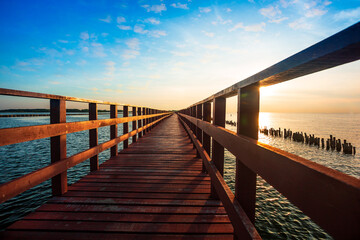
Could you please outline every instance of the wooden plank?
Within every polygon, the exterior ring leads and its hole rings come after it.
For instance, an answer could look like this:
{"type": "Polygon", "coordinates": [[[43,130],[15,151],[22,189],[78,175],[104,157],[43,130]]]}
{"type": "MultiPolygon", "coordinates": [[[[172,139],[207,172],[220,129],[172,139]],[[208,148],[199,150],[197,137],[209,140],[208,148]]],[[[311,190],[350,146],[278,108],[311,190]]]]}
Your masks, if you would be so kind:
{"type": "Polygon", "coordinates": [[[229,218],[225,215],[200,215],[188,214],[184,215],[164,214],[147,214],[145,219],[143,214],[133,213],[130,214],[126,213],[101,213],[101,212],[91,215],[85,212],[37,212],[27,215],[23,220],[59,220],[82,221],[97,221],[126,222],[130,223],[133,222],[145,222],[168,223],[194,223],[192,222],[201,223],[230,223],[229,218]]]}
{"type": "Polygon", "coordinates": [[[223,146],[234,155],[240,159],[244,165],[261,176],[266,181],[302,210],[307,215],[334,237],[343,238],[352,238],[360,235],[360,229],[358,226],[358,216],[360,216],[360,180],[356,178],[305,159],[247,137],[238,135],[224,128],[215,126],[188,116],[180,114],[183,117],[193,122],[197,122],[198,126],[219,142],[223,146]]]}
{"type": "Polygon", "coordinates": [[[88,240],[97,240],[101,239],[112,240],[134,240],[132,239],[141,240],[155,239],[162,240],[182,240],[185,238],[188,240],[232,240],[233,238],[232,234],[186,234],[184,237],[184,234],[161,234],[157,233],[147,234],[140,234],[136,233],[130,234],[126,233],[115,233],[109,232],[105,233],[103,232],[99,233],[95,232],[77,232],[53,231],[49,232],[45,231],[34,231],[9,231],[1,233],[0,234],[4,239],[27,239],[31,240],[36,239],[42,239],[46,240],[50,239],[55,240],[77,240],[81,239],[88,240]]]}

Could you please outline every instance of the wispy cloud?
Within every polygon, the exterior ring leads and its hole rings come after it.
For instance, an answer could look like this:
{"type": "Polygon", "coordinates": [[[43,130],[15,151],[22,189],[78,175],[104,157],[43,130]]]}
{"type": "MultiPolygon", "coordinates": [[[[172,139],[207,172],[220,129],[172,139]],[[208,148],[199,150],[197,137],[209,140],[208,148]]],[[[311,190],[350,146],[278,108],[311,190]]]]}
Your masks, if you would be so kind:
{"type": "Polygon", "coordinates": [[[140,56],[140,52],[136,50],[131,49],[128,49],[124,50],[124,51],[122,55],[123,58],[128,60],[129,59],[133,59],[137,57],[139,54],[140,56]]]}
{"type": "Polygon", "coordinates": [[[240,23],[236,24],[233,28],[229,29],[229,33],[230,32],[234,31],[238,29],[242,29],[249,32],[258,32],[265,31],[265,29],[266,23],[262,22],[258,24],[249,25],[245,26],[241,21],[240,23]]]}
{"type": "Polygon", "coordinates": [[[149,31],[149,35],[153,36],[154,37],[158,38],[162,36],[166,36],[167,34],[165,31],[161,30],[151,30],[153,31],[149,31]]]}
{"type": "Polygon", "coordinates": [[[113,77],[111,76],[113,76],[116,69],[115,67],[116,63],[112,61],[108,61],[104,63],[106,67],[105,75],[113,77]]]}
{"type": "Polygon", "coordinates": [[[202,13],[207,13],[211,12],[211,8],[209,7],[199,7],[199,11],[202,13]]]}
{"type": "Polygon", "coordinates": [[[214,37],[215,34],[212,32],[201,31],[207,36],[210,37],[214,37]]]}
{"type": "Polygon", "coordinates": [[[103,45],[100,43],[93,42],[92,44],[91,42],[93,56],[98,57],[104,57],[108,55],[104,52],[104,50],[103,45]]]}
{"type": "Polygon", "coordinates": [[[188,4],[174,3],[170,5],[175,8],[185,9],[189,9],[187,5],[188,4]]]}
{"type": "Polygon", "coordinates": [[[288,24],[290,28],[297,30],[299,29],[308,30],[312,28],[312,25],[305,20],[304,18],[300,18],[300,19],[294,21],[288,24]]]}
{"type": "Polygon", "coordinates": [[[55,81],[50,81],[49,83],[54,85],[58,85],[62,83],[61,82],[55,81]]]}
{"type": "Polygon", "coordinates": [[[20,61],[18,59],[13,67],[14,69],[18,69],[18,70],[31,72],[35,71],[40,67],[44,65],[45,61],[45,60],[37,58],[32,58],[24,60],[20,61]]]}
{"type": "Polygon", "coordinates": [[[125,42],[127,46],[131,49],[137,49],[135,50],[139,49],[139,45],[140,45],[139,39],[135,38],[131,38],[133,39],[129,39],[125,42]]]}
{"type": "Polygon", "coordinates": [[[147,22],[155,25],[160,24],[160,20],[158,20],[154,18],[148,18],[144,20],[146,21],[144,22],[147,22]]]}
{"type": "Polygon", "coordinates": [[[120,16],[118,16],[117,19],[117,23],[120,24],[126,22],[126,19],[124,17],[120,16]]]}
{"type": "Polygon", "coordinates": [[[145,8],[148,11],[146,12],[150,12],[161,13],[162,11],[166,11],[167,9],[165,4],[162,4],[158,5],[142,5],[141,7],[145,8]]]}
{"type": "Polygon", "coordinates": [[[58,40],[58,42],[63,43],[69,43],[69,41],[67,40],[58,40]]]}
{"type": "Polygon", "coordinates": [[[107,16],[107,17],[103,19],[99,19],[99,20],[107,23],[111,23],[112,19],[110,15],[107,16]]]}
{"type": "Polygon", "coordinates": [[[343,10],[334,15],[334,19],[337,21],[346,20],[356,20],[360,19],[360,7],[357,8],[344,10],[343,10]]]}
{"type": "Polygon", "coordinates": [[[80,38],[83,40],[88,40],[89,38],[89,33],[87,32],[81,32],[80,34],[80,38]]]}
{"type": "Polygon", "coordinates": [[[149,31],[144,29],[144,25],[143,25],[138,24],[134,26],[134,32],[136,33],[145,34],[149,32],[149,31]]]}
{"type": "Polygon", "coordinates": [[[327,10],[325,10],[317,8],[312,8],[314,9],[308,9],[310,10],[306,11],[305,16],[308,17],[312,17],[321,16],[327,13],[327,10]]]}
{"type": "Polygon", "coordinates": [[[118,28],[122,30],[131,30],[132,29],[131,26],[121,25],[117,25],[118,28]]]}
{"type": "Polygon", "coordinates": [[[86,65],[87,63],[87,61],[83,59],[80,60],[75,63],[80,66],[86,65]]]}
{"type": "Polygon", "coordinates": [[[193,54],[191,52],[187,52],[181,51],[183,52],[175,51],[170,52],[175,56],[184,57],[190,56],[193,54]]]}
{"type": "Polygon", "coordinates": [[[274,23],[279,23],[283,21],[289,19],[286,17],[282,17],[281,15],[282,13],[278,6],[269,6],[265,8],[262,8],[259,10],[260,14],[269,19],[269,22],[274,23]]]}
{"type": "Polygon", "coordinates": [[[101,33],[102,38],[103,37],[106,37],[110,34],[108,33],[101,33]]]}

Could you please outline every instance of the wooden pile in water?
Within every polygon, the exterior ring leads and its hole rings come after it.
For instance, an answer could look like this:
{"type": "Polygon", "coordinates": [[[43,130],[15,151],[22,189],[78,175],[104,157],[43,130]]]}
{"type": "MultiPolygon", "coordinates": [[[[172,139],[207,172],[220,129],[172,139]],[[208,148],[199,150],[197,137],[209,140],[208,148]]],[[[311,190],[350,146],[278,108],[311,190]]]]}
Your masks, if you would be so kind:
{"type": "MultiPolygon", "coordinates": [[[[324,138],[315,137],[315,135],[313,134],[306,135],[308,134],[301,132],[297,132],[293,133],[290,129],[284,129],[283,133],[282,135],[281,128],[277,129],[272,128],[268,129],[265,127],[258,130],[265,135],[269,135],[275,137],[282,137],[283,134],[284,139],[291,139],[296,142],[299,142],[304,143],[310,146],[312,145],[320,147],[325,148],[325,142],[324,138]]],[[[356,154],[356,148],[349,143],[348,144],[346,140],[345,139],[343,144],[340,139],[337,139],[331,135],[330,134],[330,138],[326,140],[326,150],[335,150],[339,152],[343,149],[343,153],[348,154],[356,154]]]]}

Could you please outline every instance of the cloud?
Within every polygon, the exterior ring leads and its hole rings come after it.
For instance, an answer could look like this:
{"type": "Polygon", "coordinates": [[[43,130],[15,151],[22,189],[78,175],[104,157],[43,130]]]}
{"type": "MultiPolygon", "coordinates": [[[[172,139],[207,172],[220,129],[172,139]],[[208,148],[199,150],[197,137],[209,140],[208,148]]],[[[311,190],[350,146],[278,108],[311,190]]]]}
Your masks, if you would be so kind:
{"type": "Polygon", "coordinates": [[[58,40],[58,42],[63,43],[69,43],[69,41],[67,40],[58,40]]]}
{"type": "Polygon", "coordinates": [[[170,52],[175,56],[177,56],[184,57],[190,56],[193,54],[190,52],[182,52],[172,51],[174,52],[170,52]]]}
{"type": "Polygon", "coordinates": [[[126,19],[124,17],[120,16],[118,16],[117,19],[117,23],[120,24],[126,22],[126,19]]]}
{"type": "Polygon", "coordinates": [[[122,30],[131,30],[132,29],[131,26],[121,25],[117,25],[118,28],[122,30]]]}
{"type": "Polygon", "coordinates": [[[170,5],[175,8],[185,9],[189,9],[187,5],[188,4],[174,3],[170,5]]]}
{"type": "Polygon", "coordinates": [[[80,34],[80,38],[83,40],[88,40],[89,39],[89,35],[88,32],[81,32],[80,34]]]}
{"type": "Polygon", "coordinates": [[[103,57],[108,56],[106,55],[108,54],[104,53],[104,49],[102,44],[100,43],[95,43],[95,42],[91,44],[92,48],[92,52],[95,57],[103,57]]]}
{"type": "Polygon", "coordinates": [[[139,39],[135,38],[131,38],[133,39],[129,39],[124,43],[131,49],[135,49],[135,50],[139,49],[139,43],[140,45],[139,39]]]}
{"type": "Polygon", "coordinates": [[[281,17],[283,18],[272,19],[274,20],[269,20],[270,23],[277,23],[277,24],[282,22],[283,21],[288,19],[288,17],[281,17]]]}
{"type": "Polygon", "coordinates": [[[158,5],[151,5],[153,6],[147,5],[142,5],[141,7],[145,8],[147,11],[148,12],[152,12],[150,11],[157,13],[161,13],[162,11],[166,11],[167,9],[165,5],[166,4],[162,4],[158,5]]]}
{"type": "Polygon", "coordinates": [[[149,33],[147,32],[149,31],[144,29],[144,25],[140,25],[138,24],[134,26],[134,32],[137,33],[144,34],[149,33]]]}
{"type": "Polygon", "coordinates": [[[140,55],[140,52],[136,50],[131,49],[127,49],[125,50],[124,51],[122,57],[125,59],[132,59],[136,58],[136,56],[140,55]]]}
{"type": "Polygon", "coordinates": [[[300,18],[300,19],[294,21],[288,24],[290,28],[295,29],[295,30],[302,29],[307,30],[312,28],[312,25],[310,23],[306,22],[304,18],[300,18]]]}
{"type": "Polygon", "coordinates": [[[45,61],[45,60],[37,58],[31,58],[29,59],[24,60],[20,61],[18,59],[13,67],[13,68],[18,69],[22,71],[31,71],[29,72],[35,71],[40,67],[44,65],[45,61]]]}
{"type": "Polygon", "coordinates": [[[217,19],[217,21],[213,21],[212,24],[214,25],[221,24],[225,25],[224,24],[232,23],[232,20],[225,20],[220,16],[218,16],[217,19]]]}
{"type": "Polygon", "coordinates": [[[145,19],[145,22],[147,22],[155,25],[160,24],[160,21],[154,18],[149,18],[145,19]]]}
{"type": "Polygon", "coordinates": [[[54,85],[58,85],[62,83],[60,82],[54,81],[50,81],[49,83],[54,85]]]}
{"type": "Polygon", "coordinates": [[[202,31],[206,36],[210,37],[214,37],[215,34],[211,32],[202,31]]]}
{"type": "Polygon", "coordinates": [[[108,33],[101,33],[102,38],[103,37],[106,37],[110,34],[108,33]]]}
{"type": "Polygon", "coordinates": [[[76,64],[80,66],[86,65],[87,63],[87,61],[82,59],[76,62],[76,64]]]}
{"type": "Polygon", "coordinates": [[[99,19],[99,20],[107,23],[111,23],[112,19],[110,15],[109,15],[104,19],[99,19]]]}
{"type": "Polygon", "coordinates": [[[233,28],[229,29],[229,33],[230,32],[234,31],[240,28],[246,31],[251,32],[258,32],[265,31],[265,29],[266,23],[262,22],[258,24],[255,24],[246,26],[241,22],[237,24],[236,24],[233,28]]]}
{"type": "Polygon", "coordinates": [[[88,51],[89,53],[89,48],[87,47],[82,47],[81,49],[82,51],[87,53],[88,51]]]}
{"type": "Polygon", "coordinates": [[[277,16],[281,14],[281,11],[277,8],[279,7],[276,7],[270,6],[266,8],[261,8],[259,11],[262,15],[268,18],[272,19],[277,16]]]}
{"type": "Polygon", "coordinates": [[[228,8],[227,7],[226,12],[232,12],[232,9],[228,8]]]}
{"type": "Polygon", "coordinates": [[[344,10],[343,10],[334,15],[334,19],[337,21],[346,20],[356,20],[360,19],[360,7],[357,8],[344,10]]]}
{"type": "Polygon", "coordinates": [[[312,9],[308,9],[310,10],[306,11],[305,16],[308,17],[313,17],[325,15],[324,14],[328,11],[326,10],[315,8],[312,9]]]}
{"type": "Polygon", "coordinates": [[[199,7],[199,11],[202,13],[207,13],[211,12],[211,8],[209,7],[199,7]]]}
{"type": "Polygon", "coordinates": [[[167,34],[165,31],[161,30],[152,30],[154,31],[150,31],[149,34],[150,35],[154,37],[158,38],[162,36],[166,36],[167,34]]]}
{"type": "Polygon", "coordinates": [[[105,61],[106,68],[105,68],[106,70],[105,75],[109,76],[113,76],[116,69],[115,67],[116,63],[112,61],[107,61],[106,63],[105,61]]]}

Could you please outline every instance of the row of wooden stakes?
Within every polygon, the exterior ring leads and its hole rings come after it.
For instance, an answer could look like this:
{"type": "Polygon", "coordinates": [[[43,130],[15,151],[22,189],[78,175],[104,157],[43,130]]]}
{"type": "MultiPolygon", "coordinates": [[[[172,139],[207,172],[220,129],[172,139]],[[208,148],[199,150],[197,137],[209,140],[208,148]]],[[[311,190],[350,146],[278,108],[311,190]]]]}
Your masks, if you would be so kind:
{"type": "Polygon", "coordinates": [[[284,137],[284,139],[291,139],[296,142],[299,142],[304,143],[311,146],[312,145],[324,148],[326,147],[326,151],[327,150],[335,150],[339,152],[340,152],[342,149],[345,154],[356,154],[356,147],[346,141],[345,139],[343,143],[342,143],[340,139],[337,139],[331,135],[329,139],[326,139],[326,145],[325,147],[325,142],[324,138],[315,137],[314,134],[307,135],[306,133],[300,132],[294,132],[294,133],[289,129],[285,129],[282,133],[281,128],[277,129],[272,128],[268,129],[265,127],[260,129],[260,133],[261,133],[275,137],[284,137]]]}

